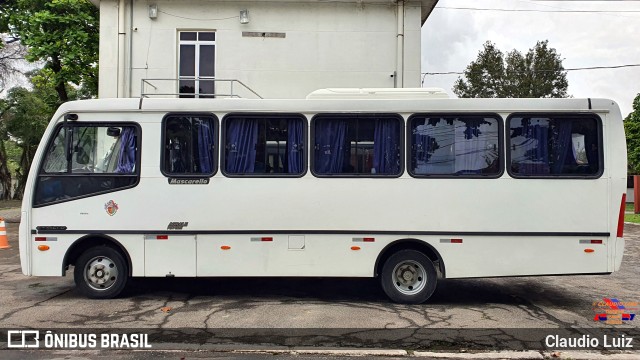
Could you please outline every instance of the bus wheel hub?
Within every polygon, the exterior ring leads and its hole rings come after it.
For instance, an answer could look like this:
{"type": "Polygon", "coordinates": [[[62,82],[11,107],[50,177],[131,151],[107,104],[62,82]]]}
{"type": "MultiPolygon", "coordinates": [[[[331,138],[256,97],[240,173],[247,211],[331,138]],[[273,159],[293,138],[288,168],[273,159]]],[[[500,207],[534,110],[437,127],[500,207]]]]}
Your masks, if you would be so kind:
{"type": "Polygon", "coordinates": [[[85,275],[90,286],[96,289],[104,289],[108,288],[115,283],[118,275],[118,270],[115,266],[115,264],[111,259],[104,257],[96,257],[87,264],[85,275]]]}

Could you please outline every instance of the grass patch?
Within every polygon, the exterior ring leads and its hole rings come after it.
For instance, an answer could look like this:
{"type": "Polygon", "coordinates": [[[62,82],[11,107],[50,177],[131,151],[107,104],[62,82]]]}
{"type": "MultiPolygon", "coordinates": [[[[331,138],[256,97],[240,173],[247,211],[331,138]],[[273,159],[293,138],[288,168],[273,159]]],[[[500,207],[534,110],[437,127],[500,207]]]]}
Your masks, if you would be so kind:
{"type": "Polygon", "coordinates": [[[627,222],[637,223],[640,224],[640,214],[625,214],[624,221],[627,222]]]}
{"type": "Polygon", "coordinates": [[[625,211],[629,211],[633,212],[634,210],[634,204],[632,203],[626,203],[625,210],[625,211]]]}

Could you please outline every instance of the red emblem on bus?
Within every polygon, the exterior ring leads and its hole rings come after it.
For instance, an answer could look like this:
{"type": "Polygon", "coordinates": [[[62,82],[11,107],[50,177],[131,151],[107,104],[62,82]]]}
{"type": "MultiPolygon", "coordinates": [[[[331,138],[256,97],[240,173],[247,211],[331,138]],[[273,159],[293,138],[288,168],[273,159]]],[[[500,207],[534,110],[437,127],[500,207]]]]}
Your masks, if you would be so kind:
{"type": "Polygon", "coordinates": [[[105,207],[106,212],[111,216],[115,215],[119,208],[117,204],[112,200],[110,200],[110,201],[106,203],[104,209],[105,207]]]}

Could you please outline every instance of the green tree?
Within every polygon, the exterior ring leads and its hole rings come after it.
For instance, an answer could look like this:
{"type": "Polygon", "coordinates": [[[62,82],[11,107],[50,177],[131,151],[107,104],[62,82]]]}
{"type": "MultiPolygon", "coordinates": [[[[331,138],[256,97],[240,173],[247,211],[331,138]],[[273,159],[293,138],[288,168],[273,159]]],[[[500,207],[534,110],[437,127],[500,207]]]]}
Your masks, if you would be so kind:
{"type": "MultiPolygon", "coordinates": [[[[32,91],[22,88],[12,88],[8,93],[6,98],[3,102],[3,109],[0,119],[2,133],[4,137],[0,149],[0,161],[4,163],[4,168],[0,166],[0,180],[3,184],[3,190],[6,189],[6,182],[11,183],[11,176],[7,180],[6,175],[9,171],[10,157],[17,155],[6,151],[16,147],[20,150],[18,166],[15,170],[16,188],[14,198],[21,198],[22,196],[33,157],[51,116],[55,109],[46,103],[47,94],[41,89],[36,88],[32,91]]],[[[7,196],[4,192],[1,196],[7,196]]]]}
{"type": "Polygon", "coordinates": [[[633,102],[633,110],[627,117],[624,122],[627,145],[627,155],[629,171],[633,174],[640,175],[640,93],[638,93],[633,102]]]}
{"type": "Polygon", "coordinates": [[[88,1],[84,0],[14,0],[0,2],[0,31],[11,33],[27,47],[26,59],[33,62],[43,62],[46,75],[46,80],[51,82],[51,87],[55,89],[60,103],[70,100],[69,91],[69,84],[73,84],[77,87],[82,87],[91,94],[97,94],[97,70],[99,39],[99,18],[97,8],[88,1]]]}
{"type": "Polygon", "coordinates": [[[524,55],[515,49],[505,55],[489,41],[485,43],[476,60],[472,61],[467,67],[463,77],[458,78],[453,87],[454,93],[460,97],[467,98],[493,98],[497,97],[516,98],[530,97],[535,98],[556,98],[567,97],[568,82],[566,78],[566,72],[562,65],[562,60],[556,50],[548,46],[548,41],[540,41],[524,55]]]}

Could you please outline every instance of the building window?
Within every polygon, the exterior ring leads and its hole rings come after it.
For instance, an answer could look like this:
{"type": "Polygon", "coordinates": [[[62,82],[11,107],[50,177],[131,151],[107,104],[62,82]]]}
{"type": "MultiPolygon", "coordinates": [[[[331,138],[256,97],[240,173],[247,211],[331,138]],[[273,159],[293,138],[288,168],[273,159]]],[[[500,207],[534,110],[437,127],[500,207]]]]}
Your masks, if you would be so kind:
{"type": "Polygon", "coordinates": [[[515,177],[598,177],[602,172],[601,122],[595,115],[564,115],[532,114],[530,115],[513,115],[508,120],[508,149],[509,173],[515,177]]]}
{"type": "Polygon", "coordinates": [[[224,121],[225,135],[225,147],[224,164],[225,174],[229,176],[241,175],[266,176],[302,176],[306,171],[305,143],[306,139],[306,120],[302,115],[232,114],[225,117],[224,121]]]}
{"type": "Polygon", "coordinates": [[[212,97],[215,92],[215,32],[203,32],[185,31],[179,33],[179,89],[180,97],[212,97]]]}
{"type": "Polygon", "coordinates": [[[410,117],[409,121],[410,151],[409,168],[412,176],[460,176],[464,177],[485,176],[497,177],[501,174],[500,157],[500,137],[501,123],[497,117],[481,115],[431,114],[418,114],[410,117]]]}
{"type": "Polygon", "coordinates": [[[403,119],[397,115],[357,114],[321,114],[313,118],[313,136],[314,142],[313,171],[316,176],[399,176],[402,172],[402,162],[401,158],[403,119]]]}
{"type": "Polygon", "coordinates": [[[163,142],[164,146],[163,157],[163,173],[168,176],[212,176],[216,169],[215,155],[216,143],[216,119],[211,115],[185,114],[168,114],[163,121],[163,142]]]}

